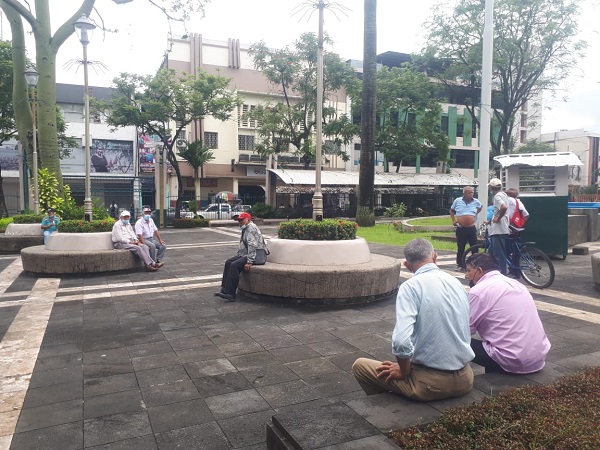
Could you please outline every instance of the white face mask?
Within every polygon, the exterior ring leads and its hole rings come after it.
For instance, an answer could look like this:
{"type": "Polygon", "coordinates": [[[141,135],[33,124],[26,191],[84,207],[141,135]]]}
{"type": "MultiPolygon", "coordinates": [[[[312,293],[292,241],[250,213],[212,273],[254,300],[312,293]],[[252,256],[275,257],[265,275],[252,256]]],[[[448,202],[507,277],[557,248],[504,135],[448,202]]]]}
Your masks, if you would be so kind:
{"type": "Polygon", "coordinates": [[[143,217],[145,221],[149,221],[151,217],[151,215],[147,214],[146,213],[143,217]]]}
{"type": "Polygon", "coordinates": [[[128,219],[123,219],[121,220],[124,225],[129,224],[130,220],[128,219]]]}

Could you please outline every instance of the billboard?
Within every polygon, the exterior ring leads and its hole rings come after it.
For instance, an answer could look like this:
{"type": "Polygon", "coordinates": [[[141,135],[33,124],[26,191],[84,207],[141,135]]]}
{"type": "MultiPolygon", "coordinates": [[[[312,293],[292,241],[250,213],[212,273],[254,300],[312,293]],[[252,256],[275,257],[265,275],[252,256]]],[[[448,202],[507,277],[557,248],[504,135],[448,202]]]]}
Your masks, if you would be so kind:
{"type": "MultiPolygon", "coordinates": [[[[91,173],[122,174],[134,175],[133,141],[127,141],[100,139],[92,139],[91,154],[91,173]]],[[[70,156],[61,160],[61,169],[64,174],[81,174],[85,173],[85,149],[80,147],[70,149],[70,156]]]]}
{"type": "Polygon", "coordinates": [[[19,171],[19,154],[18,149],[16,144],[4,144],[0,146],[0,166],[2,170],[10,170],[19,171]]]}

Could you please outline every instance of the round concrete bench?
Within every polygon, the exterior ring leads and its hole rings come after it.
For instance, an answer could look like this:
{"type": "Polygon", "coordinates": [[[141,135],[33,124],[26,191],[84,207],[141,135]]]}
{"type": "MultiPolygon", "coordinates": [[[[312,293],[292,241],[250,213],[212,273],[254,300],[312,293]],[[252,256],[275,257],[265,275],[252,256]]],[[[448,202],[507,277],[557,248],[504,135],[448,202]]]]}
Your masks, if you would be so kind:
{"type": "Polygon", "coordinates": [[[591,255],[592,272],[595,285],[596,288],[600,290],[600,253],[596,253],[591,255]]]}
{"type": "Polygon", "coordinates": [[[370,253],[367,242],[361,238],[337,241],[309,241],[272,238],[267,245],[270,251],[267,264],[260,266],[253,266],[249,272],[243,272],[238,289],[242,296],[252,299],[292,305],[346,305],[367,303],[384,299],[395,294],[398,288],[401,262],[394,258],[370,253]]]}
{"type": "Polygon", "coordinates": [[[50,236],[46,246],[37,246],[25,248],[21,252],[23,270],[30,273],[39,274],[74,274],[99,273],[117,271],[125,271],[144,267],[143,262],[128,250],[117,250],[112,247],[111,232],[102,232],[98,233],[54,233],[50,236]]]}
{"type": "Polygon", "coordinates": [[[0,235],[0,253],[3,254],[19,253],[24,248],[39,245],[43,243],[43,231],[40,224],[16,224],[12,223],[8,225],[5,233],[0,235]]]}

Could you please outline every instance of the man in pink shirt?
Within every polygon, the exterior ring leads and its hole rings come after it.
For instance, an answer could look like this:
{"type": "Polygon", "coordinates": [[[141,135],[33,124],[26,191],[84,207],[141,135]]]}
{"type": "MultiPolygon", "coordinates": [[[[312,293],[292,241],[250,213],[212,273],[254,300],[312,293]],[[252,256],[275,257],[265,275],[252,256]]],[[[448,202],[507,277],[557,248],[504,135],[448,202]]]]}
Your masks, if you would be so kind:
{"type": "Polygon", "coordinates": [[[545,358],[551,346],[547,338],[533,299],[528,290],[520,283],[501,274],[495,258],[486,253],[478,253],[469,257],[466,262],[466,279],[474,283],[469,294],[470,316],[470,326],[471,334],[478,333],[482,340],[471,338],[471,346],[475,354],[473,362],[484,367],[487,372],[495,372],[519,374],[526,374],[540,371],[545,366],[545,358]]]}

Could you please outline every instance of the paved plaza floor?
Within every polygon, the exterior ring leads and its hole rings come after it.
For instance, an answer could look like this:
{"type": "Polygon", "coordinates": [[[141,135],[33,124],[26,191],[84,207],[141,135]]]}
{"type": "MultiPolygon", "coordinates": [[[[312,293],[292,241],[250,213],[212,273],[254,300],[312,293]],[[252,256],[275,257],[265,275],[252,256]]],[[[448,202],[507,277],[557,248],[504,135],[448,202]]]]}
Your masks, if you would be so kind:
{"type": "MultiPolygon", "coordinates": [[[[167,230],[162,233],[169,247],[164,267],[157,273],[137,272],[54,278],[35,277],[23,273],[19,256],[0,256],[0,449],[230,449],[265,449],[265,424],[273,415],[323,405],[349,406],[371,421],[368,409],[379,406],[368,402],[349,370],[357,356],[390,359],[390,338],[394,323],[394,299],[364,306],[339,309],[292,308],[241,300],[229,304],[212,294],[219,289],[223,260],[234,254],[240,237],[237,227],[188,230],[167,230]]],[[[589,365],[600,365],[600,293],[593,288],[590,256],[569,255],[565,261],[554,260],[558,278],[549,290],[531,289],[552,346],[545,370],[528,379],[542,383],[589,365]]],[[[386,419],[391,424],[403,424],[412,419],[402,408],[387,407],[386,419]]],[[[371,252],[402,258],[401,248],[372,243],[371,252]]],[[[454,271],[454,254],[441,252],[439,266],[462,279],[464,275],[454,271]]],[[[275,235],[275,226],[262,226],[265,236],[275,235]]],[[[588,243],[591,252],[600,252],[600,242],[588,243]]],[[[478,385],[479,392],[495,387],[478,385]]],[[[403,269],[400,280],[408,275],[403,269]]]]}

